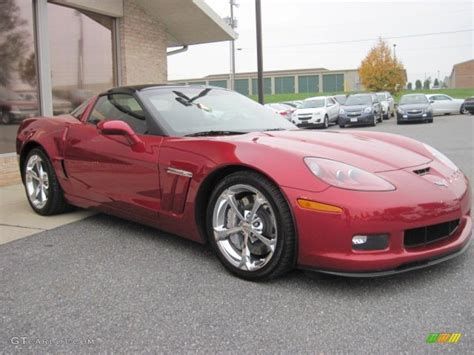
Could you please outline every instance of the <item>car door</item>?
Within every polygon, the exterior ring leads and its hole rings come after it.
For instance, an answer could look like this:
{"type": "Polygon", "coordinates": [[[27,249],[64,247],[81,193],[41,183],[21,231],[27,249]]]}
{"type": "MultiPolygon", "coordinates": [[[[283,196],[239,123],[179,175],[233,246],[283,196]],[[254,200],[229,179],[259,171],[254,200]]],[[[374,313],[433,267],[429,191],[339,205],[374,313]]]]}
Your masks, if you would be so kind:
{"type": "Polygon", "coordinates": [[[160,206],[158,156],[162,137],[148,134],[149,119],[134,96],[126,94],[109,94],[98,97],[91,112],[82,119],[81,124],[72,125],[68,128],[65,152],[65,167],[71,186],[74,195],[89,200],[101,210],[129,218],[145,222],[149,219],[156,220],[160,206]],[[97,126],[100,122],[113,120],[123,121],[131,127],[142,144],[133,143],[125,135],[106,135],[101,133],[97,126]]]}
{"type": "Polygon", "coordinates": [[[433,114],[439,114],[437,115],[448,113],[449,111],[449,104],[444,96],[445,95],[433,95],[429,97],[429,100],[432,101],[433,114]]]}
{"type": "Polygon", "coordinates": [[[338,116],[339,112],[339,105],[335,99],[333,98],[328,98],[329,105],[329,119],[334,122],[337,121],[338,116]]]}

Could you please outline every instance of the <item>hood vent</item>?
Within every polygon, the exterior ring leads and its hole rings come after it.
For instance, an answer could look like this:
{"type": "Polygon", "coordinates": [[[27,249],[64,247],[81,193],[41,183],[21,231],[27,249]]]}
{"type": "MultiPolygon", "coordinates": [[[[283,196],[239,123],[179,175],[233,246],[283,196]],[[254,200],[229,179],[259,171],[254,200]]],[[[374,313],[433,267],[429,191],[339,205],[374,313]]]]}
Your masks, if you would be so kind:
{"type": "Polygon", "coordinates": [[[424,168],[415,170],[413,170],[414,173],[420,176],[422,176],[428,174],[430,171],[430,167],[428,167],[424,168]]]}

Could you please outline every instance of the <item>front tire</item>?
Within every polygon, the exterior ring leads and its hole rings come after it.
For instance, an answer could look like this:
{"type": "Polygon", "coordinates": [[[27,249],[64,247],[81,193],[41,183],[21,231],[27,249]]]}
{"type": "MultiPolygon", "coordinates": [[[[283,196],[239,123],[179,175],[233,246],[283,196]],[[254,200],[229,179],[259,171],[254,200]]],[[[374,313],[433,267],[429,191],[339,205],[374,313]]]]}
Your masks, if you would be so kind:
{"type": "Polygon", "coordinates": [[[0,120],[2,124],[7,125],[11,123],[12,121],[12,116],[9,112],[5,111],[4,110],[1,114],[0,120]]]}
{"type": "Polygon", "coordinates": [[[234,173],[226,177],[218,183],[211,196],[207,211],[207,228],[209,240],[222,264],[232,273],[244,279],[251,280],[260,280],[272,278],[279,276],[293,268],[295,260],[296,235],[292,217],[289,207],[279,188],[260,174],[250,171],[243,171],[234,173]]]}
{"type": "Polygon", "coordinates": [[[35,212],[41,215],[52,215],[62,213],[67,209],[68,205],[66,201],[62,190],[57,179],[54,169],[46,153],[41,148],[33,148],[28,154],[22,168],[22,175],[29,204],[35,212]]]}
{"type": "Polygon", "coordinates": [[[460,112],[460,114],[467,114],[470,112],[466,109],[465,108],[464,103],[461,107],[460,112]]]}
{"type": "Polygon", "coordinates": [[[324,119],[323,128],[326,129],[329,127],[329,120],[328,115],[325,115],[324,119]]]}

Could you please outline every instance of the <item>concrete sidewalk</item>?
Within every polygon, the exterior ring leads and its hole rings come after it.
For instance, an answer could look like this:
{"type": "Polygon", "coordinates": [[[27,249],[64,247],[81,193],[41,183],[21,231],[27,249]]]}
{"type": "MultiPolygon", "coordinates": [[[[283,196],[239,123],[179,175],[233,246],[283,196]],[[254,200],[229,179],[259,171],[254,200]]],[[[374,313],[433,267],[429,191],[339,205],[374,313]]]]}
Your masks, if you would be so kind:
{"type": "Polygon", "coordinates": [[[46,230],[48,230],[73,222],[89,217],[94,213],[90,211],[80,210],[59,215],[46,217],[36,214],[29,206],[23,185],[16,185],[4,186],[0,187],[0,245],[46,230]]]}

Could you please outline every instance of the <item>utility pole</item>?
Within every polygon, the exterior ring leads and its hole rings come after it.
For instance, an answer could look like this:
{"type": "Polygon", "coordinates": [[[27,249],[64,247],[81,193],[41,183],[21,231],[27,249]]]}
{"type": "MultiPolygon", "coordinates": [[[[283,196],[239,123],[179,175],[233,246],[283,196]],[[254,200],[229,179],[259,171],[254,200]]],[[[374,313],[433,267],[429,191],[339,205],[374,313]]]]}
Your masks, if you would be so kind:
{"type": "Polygon", "coordinates": [[[393,49],[394,59],[396,62],[396,46],[398,45],[394,44],[393,45],[393,49]]]}
{"type": "Polygon", "coordinates": [[[262,41],[262,37],[261,14],[261,0],[255,0],[256,10],[256,22],[257,56],[257,71],[258,101],[260,104],[264,104],[263,76],[263,64],[262,41]]]}
{"type": "MultiPolygon", "coordinates": [[[[230,89],[233,90],[235,89],[235,41],[234,39],[230,41],[230,89]]],[[[230,6],[230,13],[229,24],[234,31],[237,26],[237,22],[235,18],[234,17],[234,6],[236,7],[240,6],[236,3],[236,0],[229,0],[230,6]]]]}

